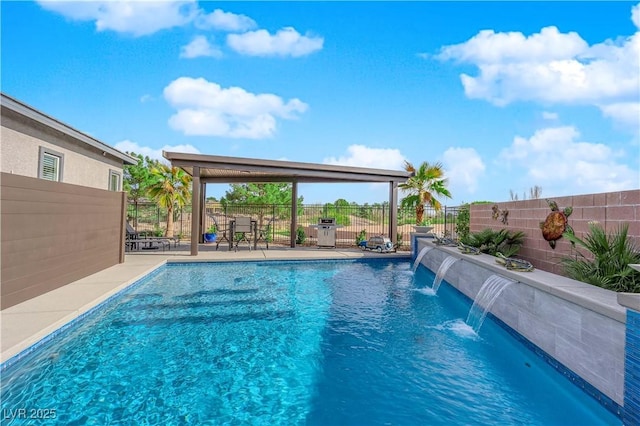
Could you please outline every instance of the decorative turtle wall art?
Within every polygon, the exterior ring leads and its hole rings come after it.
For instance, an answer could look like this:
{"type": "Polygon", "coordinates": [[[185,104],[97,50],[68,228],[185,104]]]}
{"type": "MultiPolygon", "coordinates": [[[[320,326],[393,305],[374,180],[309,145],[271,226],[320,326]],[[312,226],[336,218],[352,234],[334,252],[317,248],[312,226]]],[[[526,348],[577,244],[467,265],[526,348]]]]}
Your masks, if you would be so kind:
{"type": "Polygon", "coordinates": [[[548,199],[546,201],[551,209],[551,213],[549,213],[544,222],[540,222],[540,227],[542,231],[543,238],[548,242],[552,249],[555,249],[556,241],[563,236],[562,235],[565,231],[572,232],[574,231],[568,223],[567,219],[571,214],[574,208],[570,207],[566,207],[563,211],[560,211],[556,202],[548,199]]]}
{"type": "Polygon", "coordinates": [[[508,225],[508,217],[509,211],[506,209],[500,210],[497,204],[495,204],[492,208],[492,216],[493,220],[498,220],[499,217],[501,221],[504,225],[508,225]]]}

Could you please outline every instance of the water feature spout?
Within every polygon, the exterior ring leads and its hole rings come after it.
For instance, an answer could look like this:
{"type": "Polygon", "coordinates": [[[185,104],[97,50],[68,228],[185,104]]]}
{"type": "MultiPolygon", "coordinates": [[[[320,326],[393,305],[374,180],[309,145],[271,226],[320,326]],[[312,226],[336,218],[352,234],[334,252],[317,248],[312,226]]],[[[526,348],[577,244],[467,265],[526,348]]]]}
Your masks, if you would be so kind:
{"type": "Polygon", "coordinates": [[[494,274],[487,278],[480,289],[469,312],[466,322],[477,334],[488,312],[498,297],[513,281],[501,276],[494,274]]]}
{"type": "Polygon", "coordinates": [[[449,268],[459,259],[453,256],[448,256],[442,263],[439,267],[436,273],[432,287],[433,291],[437,294],[437,291],[449,268]]]}
{"type": "Polygon", "coordinates": [[[432,246],[426,246],[421,249],[421,250],[416,257],[416,258],[413,265],[412,272],[413,270],[414,274],[422,260],[428,252],[434,248],[436,247],[432,246]]]}

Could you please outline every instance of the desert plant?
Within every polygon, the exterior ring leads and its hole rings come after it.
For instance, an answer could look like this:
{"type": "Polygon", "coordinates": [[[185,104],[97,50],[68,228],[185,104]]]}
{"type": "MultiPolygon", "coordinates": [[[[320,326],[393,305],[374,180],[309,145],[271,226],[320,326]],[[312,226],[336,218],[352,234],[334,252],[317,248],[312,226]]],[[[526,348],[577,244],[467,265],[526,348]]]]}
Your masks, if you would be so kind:
{"type": "Polygon", "coordinates": [[[304,243],[306,239],[306,234],[303,227],[299,226],[296,231],[296,244],[300,244],[300,245],[304,244],[304,243]]]}
{"type": "Polygon", "coordinates": [[[566,232],[562,235],[575,246],[574,255],[565,257],[561,261],[566,274],[571,278],[614,291],[640,293],[640,273],[627,265],[640,263],[640,253],[634,243],[628,237],[628,224],[623,224],[612,234],[608,235],[602,226],[596,223],[590,223],[587,235],[582,239],[570,232],[566,232]],[[582,253],[579,248],[586,250],[589,254],[582,253]]]}
{"type": "Polygon", "coordinates": [[[406,171],[413,174],[405,182],[398,185],[398,188],[409,194],[401,201],[401,207],[406,207],[415,208],[416,220],[417,225],[423,220],[424,210],[424,205],[428,204],[438,212],[442,208],[441,204],[436,197],[441,196],[451,198],[451,194],[446,187],[448,182],[444,175],[443,165],[440,163],[430,164],[425,161],[416,169],[410,162],[405,161],[404,167],[406,171]]]}
{"type": "Polygon", "coordinates": [[[141,232],[141,235],[157,237],[161,237],[165,235],[165,228],[163,228],[155,224],[153,230],[150,230],[141,232]]]}
{"type": "Polygon", "coordinates": [[[150,170],[151,182],[147,188],[147,192],[150,197],[155,200],[159,207],[166,209],[167,213],[167,224],[164,236],[173,237],[174,233],[174,208],[185,206],[191,194],[191,176],[178,167],[170,166],[163,164],[159,164],[150,170]]]}
{"type": "Polygon", "coordinates": [[[263,236],[266,242],[272,242],[273,239],[272,234],[272,224],[270,223],[266,225],[266,226],[264,229],[263,236]]]}
{"type": "Polygon", "coordinates": [[[506,229],[502,229],[498,231],[488,228],[476,233],[471,233],[466,237],[460,240],[465,244],[478,248],[483,252],[495,256],[498,252],[507,257],[515,255],[521,248],[524,241],[525,234],[520,231],[516,231],[512,232],[506,229]]]}
{"type": "Polygon", "coordinates": [[[455,231],[459,239],[463,240],[468,237],[470,230],[470,208],[467,203],[459,208],[457,213],[456,220],[455,231]]]}

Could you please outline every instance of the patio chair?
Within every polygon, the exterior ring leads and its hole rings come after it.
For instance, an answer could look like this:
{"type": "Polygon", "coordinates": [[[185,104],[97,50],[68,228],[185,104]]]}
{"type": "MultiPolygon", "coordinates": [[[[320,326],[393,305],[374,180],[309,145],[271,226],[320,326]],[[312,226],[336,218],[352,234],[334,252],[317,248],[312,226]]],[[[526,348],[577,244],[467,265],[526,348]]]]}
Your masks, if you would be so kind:
{"type": "Polygon", "coordinates": [[[216,250],[218,250],[219,244],[225,239],[227,243],[231,244],[230,233],[230,229],[221,227],[215,216],[211,214],[207,214],[212,220],[216,228],[216,235],[217,233],[216,241],[216,250]]]}
{"type": "Polygon", "coordinates": [[[245,216],[238,216],[235,220],[235,225],[233,231],[234,235],[233,236],[235,242],[234,247],[236,252],[238,247],[238,246],[241,241],[246,241],[250,251],[251,249],[251,242],[247,235],[253,235],[253,229],[251,217],[245,216]]]}
{"type": "Polygon", "coordinates": [[[140,237],[139,233],[135,231],[135,229],[128,223],[126,223],[125,251],[134,251],[139,250],[140,246],[138,241],[140,237]]]}
{"type": "Polygon", "coordinates": [[[256,243],[260,241],[264,241],[268,250],[269,248],[269,241],[271,238],[272,227],[275,216],[269,219],[266,224],[257,229],[257,234],[256,243]]]}
{"type": "Polygon", "coordinates": [[[171,241],[174,241],[174,247],[178,245],[179,239],[174,237],[154,237],[148,236],[136,231],[127,221],[126,227],[125,250],[134,251],[162,248],[163,252],[167,248],[171,248],[171,241]]]}

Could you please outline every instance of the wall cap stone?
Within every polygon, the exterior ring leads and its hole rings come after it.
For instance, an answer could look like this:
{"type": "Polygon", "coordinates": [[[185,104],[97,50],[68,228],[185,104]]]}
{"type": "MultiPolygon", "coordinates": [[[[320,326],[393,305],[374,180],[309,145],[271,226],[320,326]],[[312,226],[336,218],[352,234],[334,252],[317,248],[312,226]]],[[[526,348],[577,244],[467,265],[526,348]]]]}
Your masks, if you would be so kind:
{"type": "Polygon", "coordinates": [[[620,305],[633,310],[640,313],[640,294],[636,293],[625,293],[619,292],[621,293],[617,293],[617,300],[620,305]]]}

